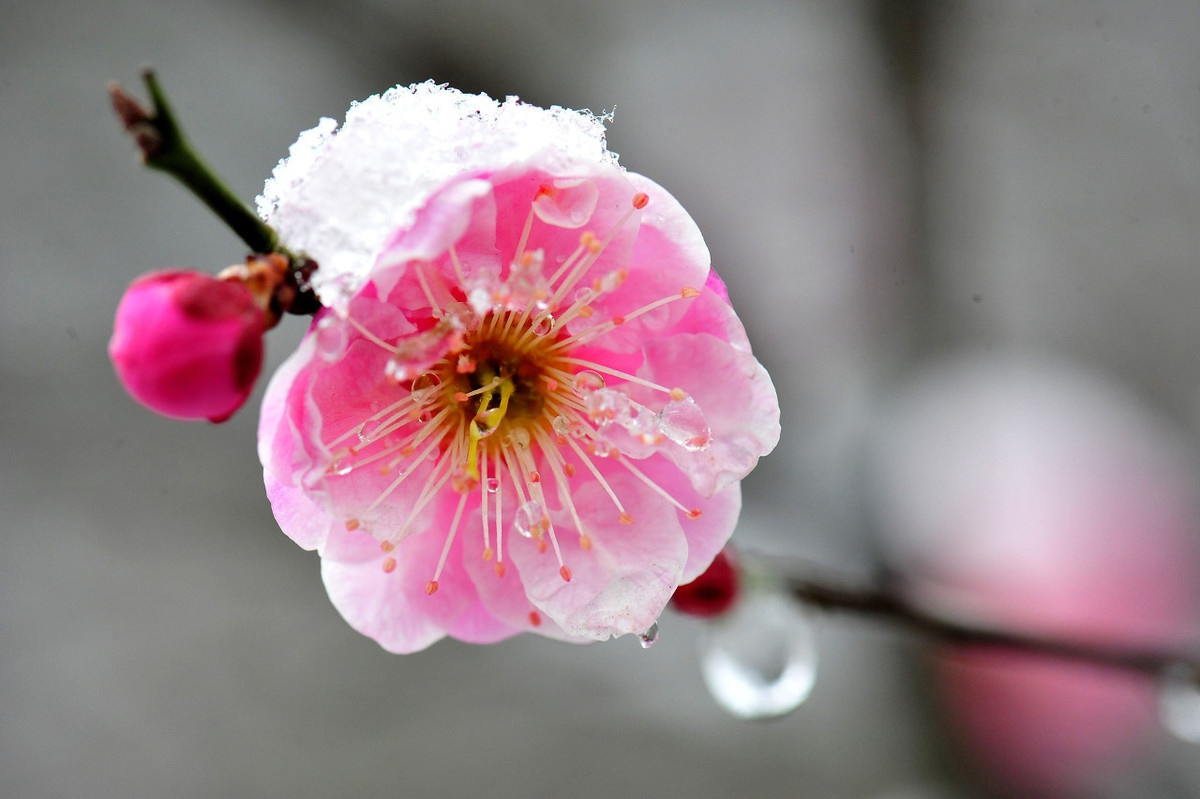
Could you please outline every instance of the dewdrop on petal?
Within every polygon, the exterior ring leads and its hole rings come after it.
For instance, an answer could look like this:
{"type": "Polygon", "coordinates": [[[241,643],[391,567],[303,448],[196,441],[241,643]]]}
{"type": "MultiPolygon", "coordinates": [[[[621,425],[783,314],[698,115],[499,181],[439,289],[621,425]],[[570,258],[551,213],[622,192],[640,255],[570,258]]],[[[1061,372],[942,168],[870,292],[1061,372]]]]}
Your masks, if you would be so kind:
{"type": "Polygon", "coordinates": [[[708,252],[691,218],[666,191],[644,177],[624,171],[605,147],[602,121],[585,112],[538,108],[424,84],[397,88],[353,106],[340,130],[329,120],[302,136],[260,196],[260,209],[287,245],[322,263],[312,282],[327,308],[268,387],[258,434],[268,493],[280,526],[302,546],[319,551],[329,597],[350,624],[392,652],[414,652],[445,636],[484,644],[524,631],[575,642],[632,634],[645,642],[678,585],[698,578],[728,541],[740,508],[740,480],[779,439],[779,414],[775,392],[710,268],[708,252]]]}

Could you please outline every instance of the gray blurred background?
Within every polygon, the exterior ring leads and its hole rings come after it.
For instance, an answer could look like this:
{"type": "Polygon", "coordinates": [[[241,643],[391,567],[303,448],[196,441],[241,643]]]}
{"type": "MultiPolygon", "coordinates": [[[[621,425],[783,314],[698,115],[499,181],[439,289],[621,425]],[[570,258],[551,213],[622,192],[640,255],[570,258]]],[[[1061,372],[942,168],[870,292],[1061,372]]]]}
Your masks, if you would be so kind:
{"type": "MultiPolygon", "coordinates": [[[[142,170],[110,114],[103,83],[114,78],[139,93],[138,67],[154,64],[193,140],[249,201],[300,131],[391,85],[433,78],[467,90],[616,113],[608,141],[626,166],[667,186],[696,217],[782,400],[784,434],[779,448],[747,481],[742,542],[864,576],[880,565],[863,465],[880,408],[918,367],[954,350],[1016,350],[1071,359],[1118,382],[1192,449],[1200,423],[1200,224],[1200,14],[1194,1],[1029,3],[760,0],[615,0],[607,3],[260,0],[4,0],[0,5],[0,757],[0,797],[415,796],[768,796],[927,799],[981,795],[984,789],[950,742],[921,650],[910,638],[855,619],[821,620],[819,681],[809,703],[781,721],[755,725],[729,718],[707,697],[696,662],[697,622],[667,616],[658,646],[645,653],[630,639],[580,648],[525,637],[488,648],[444,642],[417,656],[392,657],[345,625],[326,599],[316,559],[278,532],[261,489],[253,404],[224,426],[169,423],[135,406],[115,382],[104,349],[124,285],[146,270],[181,264],[213,271],[243,258],[241,244],[172,182],[142,170]]],[[[1160,735],[1096,796],[1200,796],[1200,751],[1160,735]]],[[[304,325],[293,319],[269,338],[271,368],[298,342],[304,325]]]]}

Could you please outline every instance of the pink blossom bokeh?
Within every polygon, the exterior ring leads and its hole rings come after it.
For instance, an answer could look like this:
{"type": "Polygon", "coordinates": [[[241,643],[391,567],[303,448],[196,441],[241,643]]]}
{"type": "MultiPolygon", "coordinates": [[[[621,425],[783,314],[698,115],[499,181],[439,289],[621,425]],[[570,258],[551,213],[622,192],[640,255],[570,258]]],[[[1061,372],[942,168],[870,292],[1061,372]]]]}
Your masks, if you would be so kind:
{"type": "MultiPolygon", "coordinates": [[[[880,458],[880,516],[890,557],[914,600],[955,617],[1078,641],[1177,648],[1196,634],[1196,468],[1167,429],[1122,389],[1069,363],[989,356],[931,368],[906,392],[889,424],[880,458]]],[[[1058,797],[1085,794],[1127,765],[1156,727],[1154,684],[1138,676],[1036,656],[964,649],[944,651],[935,664],[953,736],[970,758],[1006,794],[1058,797]]]]}

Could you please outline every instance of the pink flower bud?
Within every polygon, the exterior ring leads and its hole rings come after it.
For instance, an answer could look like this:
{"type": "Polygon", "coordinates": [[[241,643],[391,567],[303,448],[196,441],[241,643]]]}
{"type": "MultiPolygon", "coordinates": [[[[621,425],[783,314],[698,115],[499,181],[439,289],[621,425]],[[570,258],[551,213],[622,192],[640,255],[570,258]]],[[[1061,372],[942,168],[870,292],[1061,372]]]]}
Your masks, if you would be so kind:
{"type": "Polygon", "coordinates": [[[174,419],[225,421],[246,401],[262,366],[264,315],[243,283],[185,270],[166,270],[145,275],[132,282],[117,310],[109,352],[119,379],[133,397],[151,410],[174,419]]]}

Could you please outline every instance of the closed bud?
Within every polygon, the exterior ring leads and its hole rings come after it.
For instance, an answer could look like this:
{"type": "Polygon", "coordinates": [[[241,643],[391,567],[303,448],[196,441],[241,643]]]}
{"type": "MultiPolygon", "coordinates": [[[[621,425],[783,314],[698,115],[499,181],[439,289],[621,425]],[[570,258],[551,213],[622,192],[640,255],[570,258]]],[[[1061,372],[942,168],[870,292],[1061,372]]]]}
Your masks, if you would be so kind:
{"type": "Polygon", "coordinates": [[[700,618],[712,618],[722,615],[732,607],[739,594],[739,575],[736,567],[725,550],[719,553],[705,572],[692,582],[678,587],[675,591],[670,604],[678,612],[700,618]]]}
{"type": "Polygon", "coordinates": [[[184,420],[224,421],[234,414],[249,397],[262,366],[265,315],[250,290],[240,280],[223,280],[196,271],[167,270],[147,274],[132,282],[117,310],[109,352],[120,382],[137,401],[161,415],[184,420]]]}

